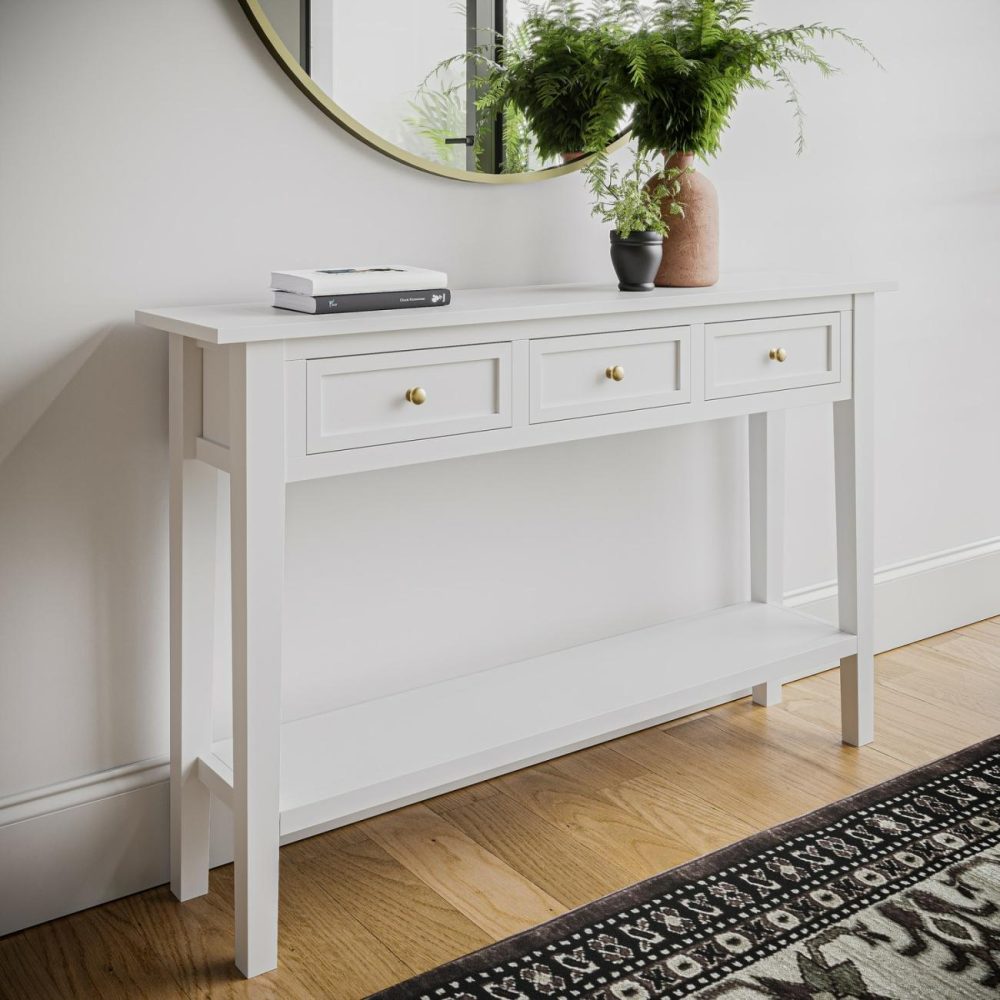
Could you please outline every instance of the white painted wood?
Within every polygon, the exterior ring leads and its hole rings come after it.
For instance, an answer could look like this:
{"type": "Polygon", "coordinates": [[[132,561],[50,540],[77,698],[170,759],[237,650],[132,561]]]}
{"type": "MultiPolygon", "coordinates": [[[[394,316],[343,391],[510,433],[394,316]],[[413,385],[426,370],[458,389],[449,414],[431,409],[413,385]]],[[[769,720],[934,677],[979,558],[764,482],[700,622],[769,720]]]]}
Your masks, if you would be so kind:
{"type": "Polygon", "coordinates": [[[576,302],[565,315],[552,314],[543,318],[504,321],[499,328],[495,322],[471,323],[415,327],[402,324],[397,328],[367,332],[346,332],[307,338],[285,339],[284,346],[286,360],[305,360],[437,347],[462,346],[506,340],[514,342],[547,337],[568,337],[646,329],[691,326],[697,323],[735,321],[850,311],[853,303],[851,296],[838,295],[800,298],[786,296],[762,302],[717,304],[700,308],[675,304],[667,308],[592,314],[581,312],[576,302]]]}
{"type": "Polygon", "coordinates": [[[665,406],[690,401],[690,330],[685,327],[641,330],[549,339],[535,339],[530,342],[530,421],[534,423],[665,406]],[[619,382],[607,376],[607,370],[616,366],[624,369],[624,378],[619,382]]]}
{"type": "Polygon", "coordinates": [[[771,680],[752,686],[752,703],[759,707],[774,707],[782,702],[782,687],[783,681],[789,678],[782,679],[771,680]]]}
{"type": "Polygon", "coordinates": [[[510,369],[511,344],[492,344],[306,361],[307,452],[315,453],[508,427],[511,423],[510,369]],[[423,387],[428,398],[418,406],[406,398],[408,389],[423,387]]]}
{"type": "Polygon", "coordinates": [[[530,374],[530,341],[520,340],[511,343],[512,401],[512,427],[521,433],[530,424],[530,394],[529,390],[530,374]]]}
{"type": "MultiPolygon", "coordinates": [[[[168,848],[162,832],[169,828],[169,764],[167,755],[0,798],[0,884],[6,888],[0,896],[0,935],[169,881],[168,848]],[[101,869],[100,861],[123,829],[129,831],[124,855],[115,853],[115,866],[101,869]]],[[[1000,538],[992,538],[881,568],[875,574],[875,647],[876,653],[1000,614],[1000,538]]],[[[835,624],[837,619],[835,583],[786,592],[785,605],[835,624]]],[[[231,837],[222,832],[226,811],[213,809],[211,865],[231,863],[231,837]]],[[[707,702],[682,707],[666,717],[672,719],[731,699],[725,695],[707,702]]],[[[282,845],[323,830],[281,836],[282,845]]],[[[815,672],[819,667],[788,676],[789,681],[815,672]]],[[[734,697],[749,696],[750,688],[743,688],[734,697]]],[[[213,755],[210,760],[225,768],[213,755]]]]}
{"type": "Polygon", "coordinates": [[[234,778],[232,768],[217,758],[212,752],[198,758],[197,765],[197,771],[198,779],[208,788],[210,792],[230,808],[234,807],[234,778]]]}
{"type": "MultiPolygon", "coordinates": [[[[169,784],[164,780],[118,790],[118,781],[111,781],[100,798],[62,806],[56,810],[0,827],[0,936],[103,902],[109,898],[130,894],[169,881],[170,827],[169,784]]],[[[0,962],[0,988],[9,993],[9,975],[0,962]]]]}
{"type": "Polygon", "coordinates": [[[265,343],[230,347],[230,467],[232,559],[233,752],[230,761],[233,771],[236,944],[236,966],[249,978],[277,966],[278,890],[281,635],[284,581],[285,487],[284,476],[284,377],[281,344],[265,343]]]}
{"type": "MultiPolygon", "coordinates": [[[[689,403],[598,415],[579,419],[555,420],[476,433],[453,435],[310,455],[288,453],[287,458],[287,476],[289,482],[341,475],[371,470],[516,449],[744,415],[750,411],[773,410],[831,402],[849,397],[850,390],[839,383],[749,396],[706,401],[693,396],[689,403]]],[[[514,395],[525,390],[523,381],[514,387],[514,395]]],[[[698,363],[692,351],[692,366],[698,363]]]]}
{"type": "Polygon", "coordinates": [[[203,413],[201,435],[206,440],[224,448],[228,446],[229,440],[229,360],[227,350],[202,344],[202,409],[203,413]]]}
{"type": "Polygon", "coordinates": [[[843,739],[845,743],[861,747],[874,739],[873,554],[873,443],[872,439],[874,307],[873,295],[856,296],[853,329],[853,368],[854,394],[852,399],[833,404],[837,526],[838,603],[840,628],[858,635],[857,651],[841,659],[841,688],[843,739]]]}
{"type": "MultiPolygon", "coordinates": [[[[384,811],[437,792],[449,782],[467,783],[651,724],[680,707],[835,661],[855,648],[855,638],[818,620],[768,604],[746,603],[534,658],[285,724],[282,728],[281,830],[284,835],[339,819],[349,823],[365,810],[384,811]],[[331,761],[349,762],[349,766],[331,767],[331,761]]],[[[215,742],[212,752],[225,762],[231,759],[231,741],[215,742]]]]}
{"type": "MultiPolygon", "coordinates": [[[[182,762],[190,759],[200,804],[210,789],[233,806],[237,965],[248,977],[274,967],[277,960],[278,844],[608,738],[752,686],[756,703],[775,704],[782,680],[842,661],[845,740],[871,740],[871,285],[854,284],[855,299],[838,283],[793,284],[781,292],[758,281],[740,305],[733,287],[667,296],[644,306],[601,289],[577,287],[471,292],[436,328],[410,311],[376,317],[319,317],[310,340],[290,331],[297,317],[259,315],[251,310],[158,311],[151,323],[174,332],[174,367],[201,357],[206,341],[232,339],[232,346],[203,351],[215,372],[206,383],[199,359],[171,427],[179,469],[210,463],[231,473],[234,739],[205,748],[206,714],[185,695],[172,702],[182,762]],[[748,414],[749,419],[752,602],[432,685],[280,726],[285,484],[292,481],[748,414]],[[824,402],[835,404],[841,626],[833,626],[782,608],[784,409],[824,402]],[[795,360],[782,376],[760,372],[763,347],[784,347],[795,360]],[[178,348],[177,330],[197,318],[197,340],[178,348]],[[406,401],[406,390],[420,385],[428,395],[420,407],[406,401]],[[607,379],[605,370],[623,365],[625,381],[607,379]],[[210,410],[214,431],[206,436],[204,415],[210,410]]],[[[205,817],[180,838],[183,871],[205,871],[205,817]]],[[[200,602],[196,585],[176,571],[174,585],[200,602]]],[[[173,531],[175,549],[196,534],[173,531]]],[[[174,795],[188,788],[175,767],[174,795]]]]}
{"type": "MultiPolygon", "coordinates": [[[[874,579],[874,647],[877,654],[995,616],[1000,615],[1000,541],[999,537],[934,553],[877,570],[874,579]]],[[[838,587],[834,581],[786,593],[786,605],[834,624],[838,621],[838,587]]]]}
{"type": "Polygon", "coordinates": [[[175,334],[170,337],[169,359],[170,539],[170,684],[171,828],[170,832],[171,890],[178,899],[187,900],[208,891],[209,849],[209,793],[197,779],[197,756],[208,752],[212,737],[211,723],[216,507],[218,486],[216,470],[195,459],[195,439],[201,431],[201,353],[193,342],[175,334]]]}
{"type": "Polygon", "coordinates": [[[749,493],[751,580],[751,600],[780,605],[783,601],[786,422],[783,410],[751,414],[748,419],[749,457],[749,493]]]}
{"type": "Polygon", "coordinates": [[[706,328],[705,397],[710,399],[826,384],[839,381],[841,372],[840,333],[840,313],[708,324],[706,328]],[[780,349],[788,354],[783,362],[771,357],[769,353],[780,349]]]}
{"type": "Polygon", "coordinates": [[[0,798],[0,828],[55,813],[115,795],[124,794],[149,785],[169,782],[169,754],[86,775],[51,785],[27,790],[0,798]]]}
{"type": "MultiPolygon", "coordinates": [[[[7,890],[0,895],[0,935],[169,881],[168,850],[163,832],[169,828],[169,758],[163,756],[0,798],[0,884],[7,890]],[[122,830],[130,831],[125,855],[115,855],[115,866],[102,869],[99,862],[122,830]]],[[[1000,537],[915,558],[878,570],[875,576],[875,649],[877,653],[1000,614],[1000,537]]],[[[786,606],[836,624],[836,583],[785,592],[786,606]]],[[[227,810],[213,808],[211,865],[231,863],[231,838],[222,831],[227,810]]],[[[733,697],[725,695],[671,712],[664,721],[707,708],[733,697]]],[[[282,845],[322,831],[321,827],[280,837],[282,845]]],[[[826,668],[821,666],[787,676],[787,682],[826,668]]],[[[742,688],[734,697],[749,696],[750,688],[742,688]]]]}
{"type": "Polygon", "coordinates": [[[853,327],[853,309],[845,309],[840,312],[840,383],[847,391],[845,396],[850,396],[853,391],[853,366],[852,361],[853,327]]]}
{"type": "MultiPolygon", "coordinates": [[[[767,413],[751,414],[748,419],[749,457],[749,499],[751,586],[751,600],[778,605],[782,604],[784,588],[784,560],[785,452],[786,432],[784,411],[774,411],[767,413]]],[[[753,702],[766,708],[781,702],[781,681],[771,681],[753,688],[753,702]]]]}
{"type": "Polygon", "coordinates": [[[304,403],[307,393],[307,362],[303,360],[285,361],[283,366],[285,375],[285,449],[286,481],[293,481],[289,470],[292,463],[300,465],[307,459],[307,407],[304,403]]]}
{"type": "MultiPolygon", "coordinates": [[[[690,407],[657,411],[659,415],[672,417],[677,414],[688,411],[695,414],[702,410],[704,405],[705,321],[704,311],[690,326],[690,374],[692,389],[690,407]]],[[[730,401],[721,401],[722,408],[732,405],[730,401]]],[[[764,405],[754,408],[758,410],[768,408],[764,405]]],[[[711,314],[715,314],[714,309],[711,314]]]]}
{"type": "Polygon", "coordinates": [[[835,277],[789,272],[768,271],[728,274],[715,287],[658,289],[648,294],[622,293],[613,285],[576,284],[453,291],[452,303],[446,307],[317,316],[274,309],[263,301],[236,304],[136,310],[137,323],[211,343],[232,343],[265,340],[286,340],[410,330],[440,330],[454,326],[480,327],[491,324],[554,319],[632,315],[650,312],[811,299],[892,290],[895,284],[850,277],[835,277]]]}
{"type": "Polygon", "coordinates": [[[229,448],[199,436],[195,441],[195,456],[199,461],[211,466],[220,471],[229,472],[229,448]]]}

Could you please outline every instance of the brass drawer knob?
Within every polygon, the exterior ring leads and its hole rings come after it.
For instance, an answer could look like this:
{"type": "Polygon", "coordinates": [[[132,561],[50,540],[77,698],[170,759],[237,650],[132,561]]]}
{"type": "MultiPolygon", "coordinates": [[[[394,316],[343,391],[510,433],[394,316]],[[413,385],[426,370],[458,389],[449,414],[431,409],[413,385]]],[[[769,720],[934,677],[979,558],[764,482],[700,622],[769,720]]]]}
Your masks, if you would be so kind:
{"type": "Polygon", "coordinates": [[[605,373],[607,379],[619,382],[623,380],[625,376],[625,371],[623,367],[618,365],[612,367],[608,367],[605,373]]]}
{"type": "Polygon", "coordinates": [[[780,347],[769,350],[769,359],[784,363],[788,356],[787,352],[784,348],[780,347]]]}
{"type": "Polygon", "coordinates": [[[405,395],[406,400],[416,405],[422,405],[427,399],[427,393],[425,389],[419,386],[407,390],[405,395]]]}

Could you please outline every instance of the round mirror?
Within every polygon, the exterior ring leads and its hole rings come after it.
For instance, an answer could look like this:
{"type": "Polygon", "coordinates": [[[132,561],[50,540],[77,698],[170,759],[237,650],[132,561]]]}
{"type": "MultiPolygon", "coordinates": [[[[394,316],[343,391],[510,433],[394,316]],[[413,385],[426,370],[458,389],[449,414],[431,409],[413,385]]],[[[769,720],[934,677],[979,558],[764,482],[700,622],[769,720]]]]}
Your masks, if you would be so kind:
{"type": "Polygon", "coordinates": [[[536,1],[526,0],[240,0],[259,36],[293,80],[319,108],[357,137],[395,159],[423,170],[458,179],[492,183],[523,182],[555,176],[580,168],[580,157],[572,151],[541,157],[528,123],[513,107],[486,110],[478,106],[491,66],[503,61],[526,37],[521,27],[536,1]]]}

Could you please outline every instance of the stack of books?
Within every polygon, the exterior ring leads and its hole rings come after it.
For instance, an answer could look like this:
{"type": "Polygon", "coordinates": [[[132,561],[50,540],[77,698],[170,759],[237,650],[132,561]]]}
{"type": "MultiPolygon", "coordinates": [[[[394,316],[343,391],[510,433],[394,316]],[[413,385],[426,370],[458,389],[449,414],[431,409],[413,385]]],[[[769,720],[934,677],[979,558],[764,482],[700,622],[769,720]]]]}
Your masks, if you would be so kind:
{"type": "Polygon", "coordinates": [[[448,305],[452,295],[447,287],[447,275],[443,272],[401,265],[347,267],[272,272],[271,279],[275,307],[313,314],[323,314],[448,305]]]}

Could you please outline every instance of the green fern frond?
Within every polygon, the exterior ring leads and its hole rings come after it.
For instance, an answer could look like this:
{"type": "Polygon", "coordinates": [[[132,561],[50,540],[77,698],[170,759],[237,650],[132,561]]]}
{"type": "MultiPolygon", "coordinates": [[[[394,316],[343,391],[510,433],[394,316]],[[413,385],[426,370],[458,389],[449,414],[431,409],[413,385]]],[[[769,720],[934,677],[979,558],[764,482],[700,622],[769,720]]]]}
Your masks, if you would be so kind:
{"type": "Polygon", "coordinates": [[[683,215],[683,207],[678,200],[681,188],[680,179],[683,171],[677,168],[658,167],[633,144],[631,158],[624,168],[618,160],[614,160],[604,151],[595,154],[583,170],[593,197],[592,214],[613,225],[621,237],[626,238],[634,232],[656,232],[663,236],[668,236],[669,226],[662,214],[666,205],[667,215],[683,215]]]}
{"type": "MultiPolygon", "coordinates": [[[[526,162],[524,150],[532,144],[543,161],[565,152],[600,152],[631,123],[639,157],[663,150],[692,152],[706,159],[717,154],[741,94],[749,90],[764,90],[778,83],[784,90],[796,125],[796,150],[804,149],[804,116],[799,93],[789,71],[808,66],[829,77],[838,71],[817,46],[827,42],[843,42],[867,54],[877,66],[882,66],[862,41],[839,28],[816,23],[773,28],[752,23],[753,0],[547,0],[527,6],[524,20],[506,34],[488,33],[467,53],[444,62],[434,71],[445,77],[450,67],[463,60],[475,69],[475,105],[483,129],[501,112],[513,123],[504,127],[504,149],[510,163],[526,162]]],[[[594,170],[610,171],[602,156],[595,157],[594,170]]]]}
{"type": "Polygon", "coordinates": [[[811,66],[827,77],[838,71],[817,49],[814,43],[837,40],[862,50],[880,66],[877,60],[862,42],[841,29],[818,24],[802,24],[786,28],[769,28],[751,24],[751,0],[653,0],[657,8],[650,30],[637,32],[625,47],[629,103],[634,105],[633,132],[642,150],[688,151],[705,158],[718,154],[722,134],[727,129],[741,92],[766,89],[775,81],[785,88],[796,124],[796,147],[800,153],[804,147],[804,115],[798,91],[789,74],[789,66],[811,66]]]}

